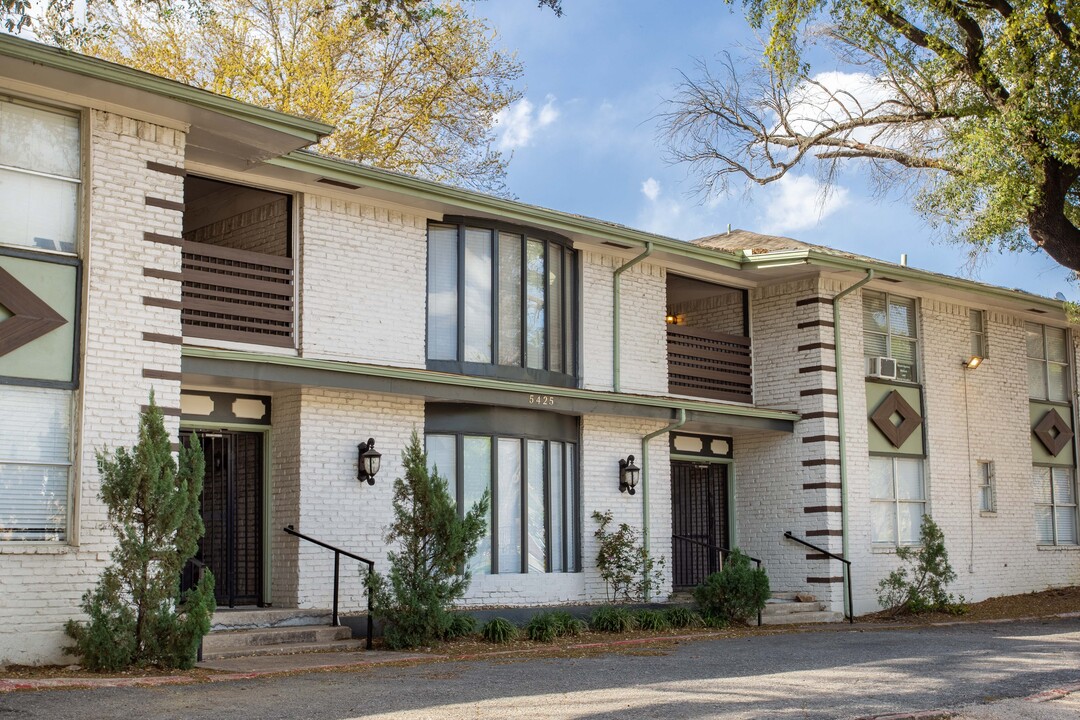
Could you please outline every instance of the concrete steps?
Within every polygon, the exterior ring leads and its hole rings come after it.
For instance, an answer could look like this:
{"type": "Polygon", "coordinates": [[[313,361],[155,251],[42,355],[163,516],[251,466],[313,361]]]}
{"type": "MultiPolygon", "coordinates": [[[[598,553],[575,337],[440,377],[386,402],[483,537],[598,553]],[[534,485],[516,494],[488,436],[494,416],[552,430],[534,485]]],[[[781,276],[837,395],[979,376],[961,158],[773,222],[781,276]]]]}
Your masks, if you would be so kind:
{"type": "Polygon", "coordinates": [[[842,613],[828,611],[825,604],[815,599],[807,600],[813,596],[806,593],[786,592],[782,593],[774,593],[772,598],[766,602],[766,606],[762,613],[762,625],[769,625],[842,622],[844,618],[842,613]],[[804,601],[797,600],[797,596],[803,597],[804,601]]]}
{"type": "Polygon", "coordinates": [[[352,640],[352,632],[348,626],[330,626],[331,612],[321,610],[272,609],[220,609],[213,615],[211,632],[203,638],[203,660],[209,660],[242,657],[337,651],[356,651],[364,648],[364,640],[352,640]]]}

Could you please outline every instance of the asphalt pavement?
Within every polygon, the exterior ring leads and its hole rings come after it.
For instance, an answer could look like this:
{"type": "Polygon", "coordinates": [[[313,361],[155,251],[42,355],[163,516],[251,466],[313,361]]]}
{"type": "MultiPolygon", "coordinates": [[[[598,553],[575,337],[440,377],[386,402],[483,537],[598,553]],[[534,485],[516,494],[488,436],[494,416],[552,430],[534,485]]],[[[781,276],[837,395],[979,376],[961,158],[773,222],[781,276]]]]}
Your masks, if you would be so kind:
{"type": "Polygon", "coordinates": [[[1080,718],[1080,688],[1080,618],[898,629],[853,626],[825,631],[686,642],[664,647],[641,647],[584,657],[467,660],[388,665],[193,685],[6,693],[0,696],[0,720],[23,718],[90,720],[97,718],[221,719],[226,718],[450,720],[481,718],[633,719],[774,718],[806,720],[852,718],[947,711],[960,720],[1080,718]]]}

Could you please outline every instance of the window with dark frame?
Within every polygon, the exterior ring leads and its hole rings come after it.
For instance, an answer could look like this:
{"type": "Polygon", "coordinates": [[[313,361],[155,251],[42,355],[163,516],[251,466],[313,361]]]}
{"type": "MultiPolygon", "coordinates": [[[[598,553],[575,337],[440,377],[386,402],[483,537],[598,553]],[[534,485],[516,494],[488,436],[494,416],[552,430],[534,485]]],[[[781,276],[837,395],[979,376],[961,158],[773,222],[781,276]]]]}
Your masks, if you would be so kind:
{"type": "Polygon", "coordinates": [[[969,309],[969,318],[970,346],[969,351],[971,356],[979,357],[984,359],[989,358],[987,337],[986,314],[984,310],[969,309]]]}
{"type": "Polygon", "coordinates": [[[577,257],[569,240],[553,235],[501,224],[464,219],[459,222],[432,223],[428,229],[428,290],[427,353],[429,369],[465,374],[487,375],[561,386],[576,386],[577,360],[577,257]]]}

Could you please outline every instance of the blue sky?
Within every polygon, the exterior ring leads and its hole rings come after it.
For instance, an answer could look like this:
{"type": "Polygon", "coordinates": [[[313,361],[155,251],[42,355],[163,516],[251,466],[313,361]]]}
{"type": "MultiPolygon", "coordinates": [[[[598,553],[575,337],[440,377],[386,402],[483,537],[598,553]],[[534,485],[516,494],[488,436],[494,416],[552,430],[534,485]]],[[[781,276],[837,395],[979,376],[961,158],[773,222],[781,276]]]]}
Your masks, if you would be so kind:
{"type": "MultiPolygon", "coordinates": [[[[758,42],[738,9],[720,1],[564,0],[564,17],[536,8],[533,0],[488,0],[476,3],[475,12],[488,18],[505,48],[516,49],[524,67],[524,98],[500,120],[500,143],[514,154],[508,176],[509,190],[522,201],[620,223],[682,239],[691,239],[733,227],[783,235],[896,262],[907,252],[909,265],[1051,296],[1060,291],[1071,299],[1080,298],[1080,291],[1047,255],[987,255],[973,273],[965,267],[965,249],[932,239],[936,236],[901,197],[877,198],[860,172],[845,172],[822,208],[819,182],[811,165],[777,184],[746,191],[736,184],[730,196],[703,206],[693,194],[694,180],[685,167],[668,165],[656,136],[655,116],[680,79],[679,70],[690,71],[694,58],[710,59],[725,49],[736,55],[757,53],[758,42]]],[[[825,64],[814,66],[814,73],[840,69],[825,64]]]]}

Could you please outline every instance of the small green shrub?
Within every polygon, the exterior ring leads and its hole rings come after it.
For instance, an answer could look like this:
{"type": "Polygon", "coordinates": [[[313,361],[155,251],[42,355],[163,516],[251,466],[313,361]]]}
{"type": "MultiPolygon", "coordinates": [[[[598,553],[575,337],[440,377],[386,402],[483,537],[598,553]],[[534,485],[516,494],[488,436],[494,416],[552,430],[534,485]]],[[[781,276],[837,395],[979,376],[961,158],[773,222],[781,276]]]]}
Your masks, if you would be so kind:
{"type": "Polygon", "coordinates": [[[587,624],[583,621],[572,616],[569,612],[563,611],[556,611],[551,613],[557,627],[557,634],[560,636],[568,636],[575,637],[583,633],[587,628],[587,624]]]}
{"type": "Polygon", "coordinates": [[[608,530],[613,521],[613,516],[610,511],[603,513],[594,511],[591,518],[599,525],[594,534],[598,544],[597,569],[609,593],[609,599],[615,602],[648,600],[651,594],[663,585],[664,558],[654,559],[639,540],[637,531],[626,523],[622,523],[614,530],[608,530]]]}
{"type": "Polygon", "coordinates": [[[752,567],[750,559],[739,550],[735,550],[727,558],[721,571],[709,575],[703,584],[694,589],[693,595],[695,603],[700,613],[710,627],[722,627],[735,622],[744,622],[761,611],[770,595],[768,577],[763,569],[752,567]]]}
{"type": "Polygon", "coordinates": [[[443,635],[443,639],[450,640],[475,634],[477,630],[477,623],[475,618],[469,614],[461,613],[455,613],[450,615],[448,624],[443,635]]]}
{"type": "Polygon", "coordinates": [[[634,615],[627,608],[611,607],[602,607],[593,611],[589,621],[590,627],[594,630],[602,632],[627,632],[636,628],[636,621],[634,615]]]}
{"type": "Polygon", "coordinates": [[[706,615],[702,618],[702,622],[705,627],[716,629],[722,629],[726,628],[731,624],[728,619],[717,615],[706,615]]]}
{"type": "Polygon", "coordinates": [[[664,611],[668,623],[671,627],[680,629],[702,624],[702,619],[699,614],[685,607],[672,607],[664,611]]]}
{"type": "Polygon", "coordinates": [[[636,612],[635,620],[639,629],[653,631],[660,631],[670,629],[671,626],[667,616],[666,612],[659,610],[652,610],[644,609],[636,612]]]}
{"type": "Polygon", "coordinates": [[[943,532],[930,515],[923,515],[920,531],[920,545],[916,547],[899,547],[896,552],[897,558],[904,564],[879,583],[877,594],[880,605],[894,615],[909,613],[916,614],[934,611],[960,615],[965,611],[964,600],[962,596],[958,600],[945,589],[957,577],[949,561],[943,532]]]}
{"type": "Polygon", "coordinates": [[[481,633],[485,640],[493,643],[504,644],[512,641],[517,637],[518,631],[516,627],[509,621],[504,618],[496,617],[486,623],[481,629],[481,633]]]}
{"type": "Polygon", "coordinates": [[[550,642],[556,639],[559,627],[558,623],[551,613],[543,612],[533,616],[525,626],[524,630],[527,638],[532,641],[539,642],[550,642]]]}

